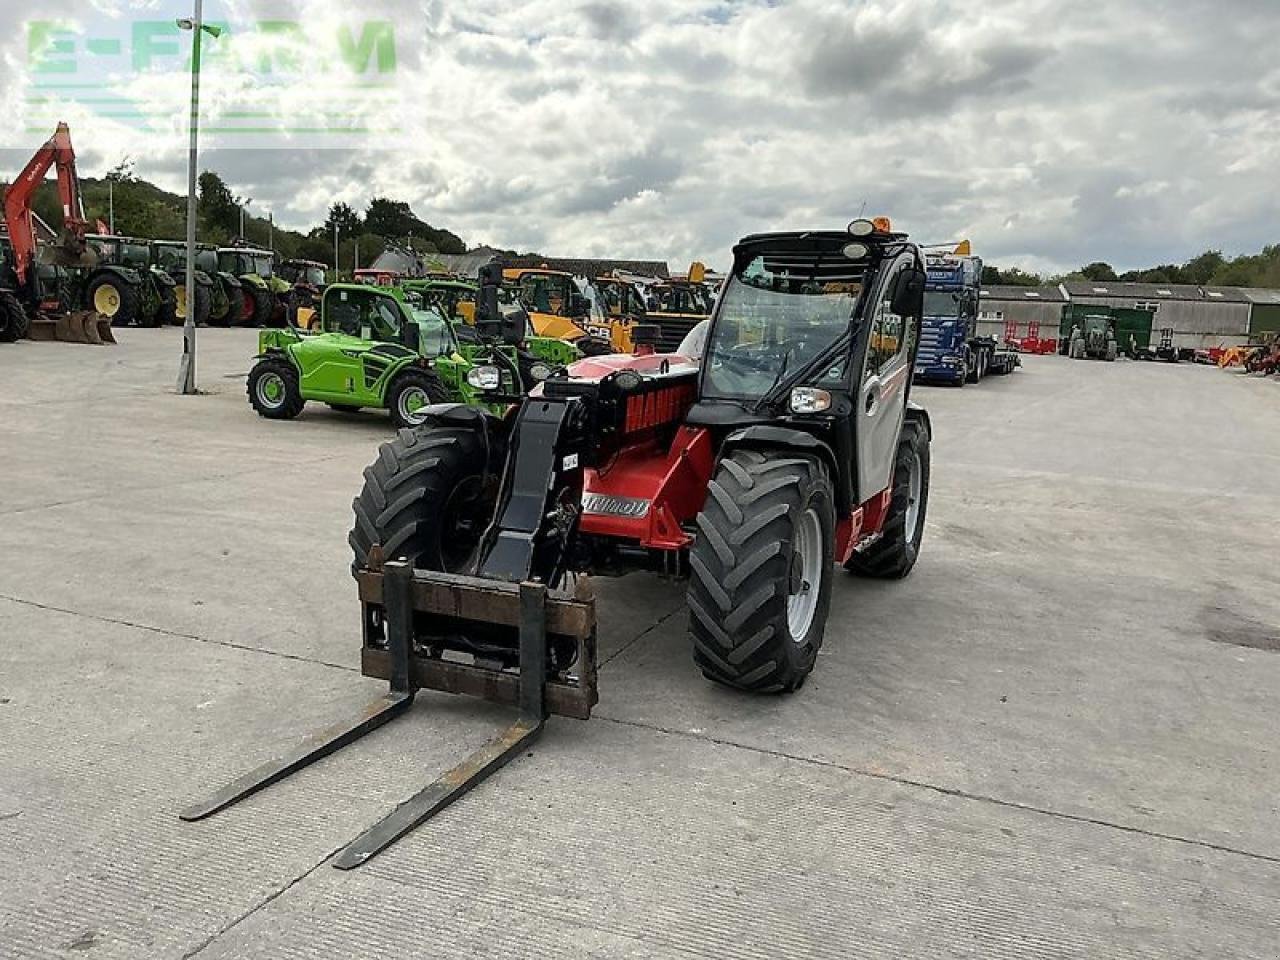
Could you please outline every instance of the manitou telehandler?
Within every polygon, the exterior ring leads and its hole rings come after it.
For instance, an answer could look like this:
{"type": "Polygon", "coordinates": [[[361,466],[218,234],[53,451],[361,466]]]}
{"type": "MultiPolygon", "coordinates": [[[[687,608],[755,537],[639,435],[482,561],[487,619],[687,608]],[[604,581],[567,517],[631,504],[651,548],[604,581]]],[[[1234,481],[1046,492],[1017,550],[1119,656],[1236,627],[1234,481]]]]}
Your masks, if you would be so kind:
{"type": "Polygon", "coordinates": [[[65,123],[59,123],[53,136],[41,146],[4,193],[4,257],[0,269],[0,340],[12,341],[24,336],[84,343],[115,343],[110,319],[97,310],[76,309],[84,293],[104,271],[95,270],[99,260],[86,243],[87,224],[69,129],[65,123]],[[64,221],[56,243],[40,245],[32,201],[50,168],[56,168],[58,190],[64,221]]]}
{"type": "MultiPolygon", "coordinates": [[[[181,814],[199,820],[334,751],[408,709],[419,687],[465,694],[519,706],[513,725],[339,852],[333,865],[345,869],[362,864],[526,749],[551,713],[586,719],[596,701],[596,611],[586,575],[650,570],[687,578],[693,660],[709,680],[761,694],[796,691],[812,670],[824,632],[837,564],[863,577],[900,578],[911,572],[921,544],[929,486],[930,421],[909,399],[926,275],[921,251],[885,221],[856,220],[846,229],[746,236],[733,248],[733,268],[709,322],[702,358],[654,353],[645,330],[637,354],[585,358],[502,415],[458,404],[431,408],[427,426],[399,432],[366,471],[349,539],[363,612],[362,673],[391,681],[389,692],[349,723],[337,725],[181,814]]],[[[497,315],[497,267],[484,270],[478,308],[483,323],[497,315]]]]}

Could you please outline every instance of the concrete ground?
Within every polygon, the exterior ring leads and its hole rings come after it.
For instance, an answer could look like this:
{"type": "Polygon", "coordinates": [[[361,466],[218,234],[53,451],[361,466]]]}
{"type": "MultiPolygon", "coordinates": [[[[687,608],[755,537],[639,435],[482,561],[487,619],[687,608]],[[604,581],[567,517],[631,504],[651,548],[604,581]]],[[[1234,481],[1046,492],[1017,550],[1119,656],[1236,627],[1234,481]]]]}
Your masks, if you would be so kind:
{"type": "Polygon", "coordinates": [[[0,348],[0,958],[578,957],[1277,957],[1280,941],[1280,383],[1199,367],[1028,358],[1018,375],[962,390],[920,389],[936,423],[932,501],[922,558],[910,580],[887,584],[838,578],[825,645],[810,684],[791,698],[743,697],[705,683],[690,662],[681,589],[643,576],[601,583],[602,700],[596,720],[554,720],[534,751],[358,872],[336,872],[326,860],[352,837],[487,737],[507,714],[491,705],[427,694],[407,717],[244,804],[195,825],[176,819],[183,805],[374,697],[383,686],[358,675],[358,614],[345,540],[361,470],[391,432],[385,418],[311,408],[290,424],[259,420],[243,396],[252,331],[201,332],[203,397],[174,396],[179,330],[121,330],[118,348],[26,343],[0,348]]]}

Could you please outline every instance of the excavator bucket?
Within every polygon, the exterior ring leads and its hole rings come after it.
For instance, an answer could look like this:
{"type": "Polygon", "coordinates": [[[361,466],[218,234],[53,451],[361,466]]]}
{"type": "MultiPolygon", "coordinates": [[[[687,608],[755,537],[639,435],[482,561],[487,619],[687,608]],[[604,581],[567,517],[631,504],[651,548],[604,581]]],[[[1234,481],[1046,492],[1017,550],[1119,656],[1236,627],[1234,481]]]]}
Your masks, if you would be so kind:
{"type": "Polygon", "coordinates": [[[100,345],[117,343],[109,318],[93,310],[78,310],[52,316],[41,315],[32,321],[28,335],[31,340],[57,341],[100,345]]]}

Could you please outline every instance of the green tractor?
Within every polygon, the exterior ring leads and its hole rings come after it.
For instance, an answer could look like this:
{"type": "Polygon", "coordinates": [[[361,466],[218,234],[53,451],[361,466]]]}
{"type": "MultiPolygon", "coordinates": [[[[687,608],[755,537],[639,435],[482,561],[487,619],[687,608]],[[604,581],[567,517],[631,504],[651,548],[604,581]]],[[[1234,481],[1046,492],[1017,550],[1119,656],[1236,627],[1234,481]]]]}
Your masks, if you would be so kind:
{"type": "Polygon", "coordinates": [[[1073,359],[1100,359],[1108,361],[1115,361],[1118,351],[1115,330],[1115,320],[1109,315],[1090,314],[1085,316],[1072,327],[1069,344],[1069,356],[1073,359]]]}
{"type": "MultiPolygon", "coordinates": [[[[243,312],[243,294],[240,280],[233,274],[219,270],[217,248],[210,244],[197,244],[194,270],[195,292],[195,322],[199,325],[207,324],[225,326],[238,322],[243,312]]],[[[180,324],[186,320],[186,291],[185,287],[186,245],[184,241],[151,241],[152,264],[167,273],[175,281],[175,301],[174,322],[180,324]]]]}
{"type": "MultiPolygon", "coordinates": [[[[401,281],[399,288],[412,296],[417,296],[425,306],[437,306],[453,323],[459,340],[464,344],[478,342],[480,336],[476,327],[476,303],[479,287],[476,283],[459,279],[434,277],[401,281]]],[[[519,358],[526,380],[533,364],[540,362],[555,367],[567,366],[582,357],[581,351],[568,341],[551,337],[527,335],[522,343],[519,358]]],[[[519,306],[510,288],[500,287],[497,293],[500,304],[508,308],[519,306]]]]}
{"type": "Polygon", "coordinates": [[[138,326],[153,327],[169,322],[174,309],[174,283],[163,271],[152,269],[148,241],[111,235],[88,234],[85,242],[97,257],[97,266],[80,270],[78,309],[93,309],[109,318],[116,327],[135,322],[138,326]]]}
{"type": "MultiPolygon", "coordinates": [[[[396,427],[412,427],[424,423],[426,406],[448,402],[496,406],[517,400],[526,390],[516,348],[524,333],[523,311],[504,314],[479,343],[461,344],[448,317],[436,307],[414,308],[400,291],[361,284],[332,284],[322,293],[317,333],[295,328],[264,330],[259,336],[260,354],[248,377],[247,398],[259,415],[271,419],[293,419],[309,400],[320,401],[341,412],[354,412],[364,408],[387,408],[396,427]]],[[[551,375],[550,365],[535,363],[529,372],[530,381],[551,375]]]]}
{"type": "Polygon", "coordinates": [[[266,326],[283,327],[288,325],[287,296],[292,288],[288,282],[275,275],[273,251],[245,245],[217,248],[217,262],[220,270],[232,274],[240,281],[243,301],[239,319],[231,318],[232,323],[238,322],[248,326],[266,326]]]}

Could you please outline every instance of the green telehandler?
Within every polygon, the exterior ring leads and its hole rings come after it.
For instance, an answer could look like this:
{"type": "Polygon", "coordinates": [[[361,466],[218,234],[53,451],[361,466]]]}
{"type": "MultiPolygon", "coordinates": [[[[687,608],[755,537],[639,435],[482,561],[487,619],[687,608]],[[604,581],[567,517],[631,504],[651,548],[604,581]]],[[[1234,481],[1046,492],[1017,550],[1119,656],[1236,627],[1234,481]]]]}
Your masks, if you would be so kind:
{"type": "Polygon", "coordinates": [[[477,343],[461,344],[450,319],[435,306],[416,308],[398,290],[358,284],[332,284],[322,294],[317,332],[293,328],[265,330],[259,335],[259,355],[246,383],[249,401],[259,415],[271,419],[293,419],[311,399],[345,413],[367,408],[387,409],[396,427],[412,427],[423,423],[428,405],[450,402],[498,407],[518,400],[536,380],[545,379],[552,371],[551,365],[536,361],[522,369],[517,348],[524,334],[523,311],[514,308],[488,320],[477,343]]]}

